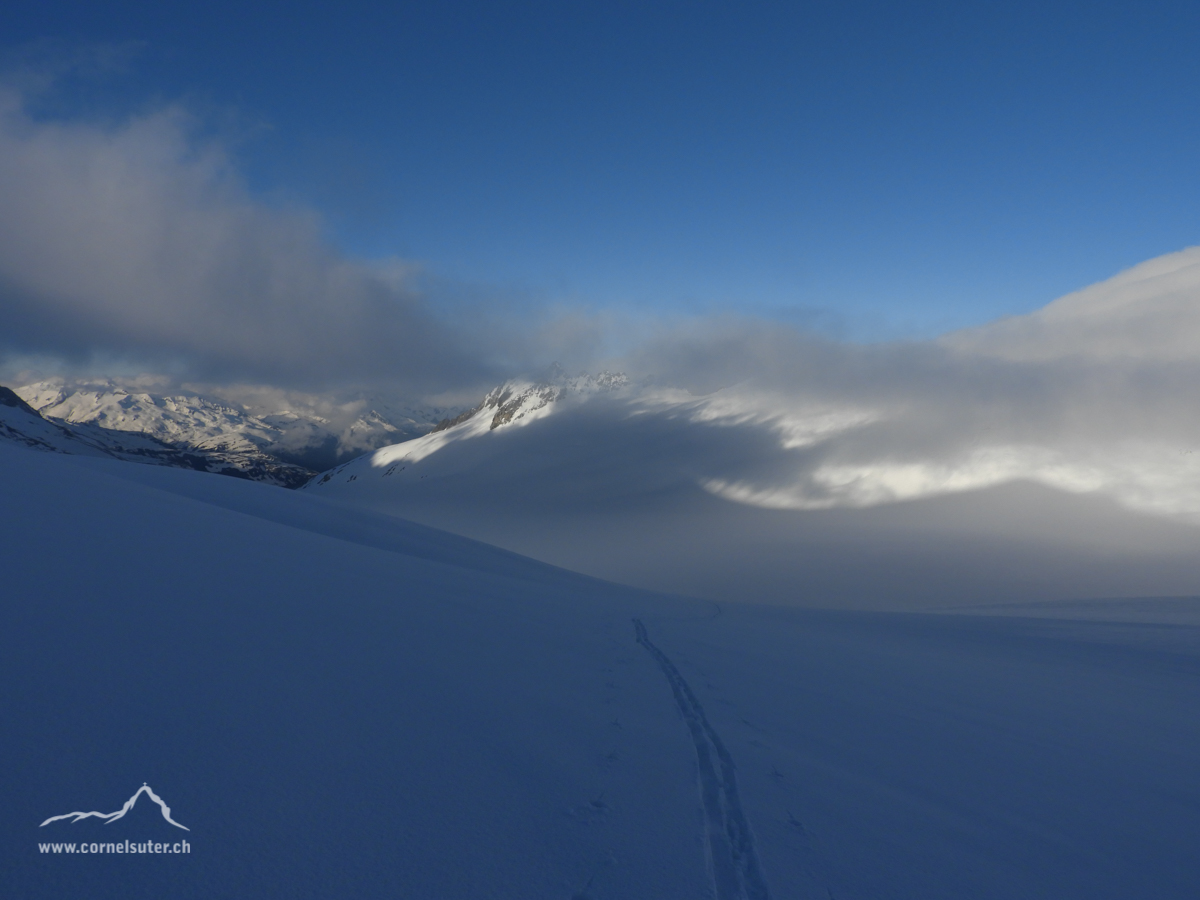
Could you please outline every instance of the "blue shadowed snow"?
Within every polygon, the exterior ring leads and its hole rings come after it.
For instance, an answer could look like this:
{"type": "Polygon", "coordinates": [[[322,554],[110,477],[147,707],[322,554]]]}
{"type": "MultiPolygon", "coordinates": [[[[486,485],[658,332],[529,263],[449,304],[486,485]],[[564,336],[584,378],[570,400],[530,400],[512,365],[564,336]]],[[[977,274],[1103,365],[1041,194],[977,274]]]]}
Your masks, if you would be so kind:
{"type": "Polygon", "coordinates": [[[767,895],[776,898],[1185,898],[1200,892],[1193,848],[1199,835],[1200,630],[1192,626],[1005,617],[829,612],[686,600],[610,585],[410,523],[328,506],[313,497],[216,476],[1,448],[0,537],[4,582],[0,644],[3,800],[0,853],[6,897],[662,898],[732,896],[699,783],[702,747],[725,749],[767,895]],[[189,840],[189,855],[41,855],[39,841],[176,841],[189,840]],[[114,812],[146,781],[188,832],[173,827],[144,796],[121,820],[39,823],[72,810],[114,812]],[[633,618],[668,664],[638,643],[633,618]]]}

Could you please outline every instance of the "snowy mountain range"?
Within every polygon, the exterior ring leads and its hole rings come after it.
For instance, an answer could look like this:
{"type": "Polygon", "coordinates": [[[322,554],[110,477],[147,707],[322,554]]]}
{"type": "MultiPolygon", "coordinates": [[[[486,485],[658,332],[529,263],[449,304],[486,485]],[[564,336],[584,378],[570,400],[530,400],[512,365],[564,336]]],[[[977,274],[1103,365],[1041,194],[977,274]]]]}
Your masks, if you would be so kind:
{"type": "MultiPolygon", "coordinates": [[[[45,416],[9,388],[0,388],[0,438],[12,443],[40,450],[76,455],[105,457],[154,465],[186,468],[245,478],[285,487],[296,487],[308,480],[312,473],[303,467],[287,463],[245,441],[200,440],[193,444],[185,440],[168,441],[144,431],[107,427],[101,423],[108,420],[102,411],[93,420],[73,421],[45,416]]],[[[141,424],[152,424],[143,417],[141,424]]]]}
{"type": "Polygon", "coordinates": [[[116,381],[72,381],[56,379],[24,383],[8,393],[2,436],[17,443],[68,453],[98,454],[123,459],[227,474],[287,487],[299,487],[321,469],[368,450],[426,433],[450,410],[418,405],[395,408],[384,406],[386,414],[360,400],[325,407],[293,397],[267,404],[241,403],[193,392],[147,391],[144,386],[116,381]]]}

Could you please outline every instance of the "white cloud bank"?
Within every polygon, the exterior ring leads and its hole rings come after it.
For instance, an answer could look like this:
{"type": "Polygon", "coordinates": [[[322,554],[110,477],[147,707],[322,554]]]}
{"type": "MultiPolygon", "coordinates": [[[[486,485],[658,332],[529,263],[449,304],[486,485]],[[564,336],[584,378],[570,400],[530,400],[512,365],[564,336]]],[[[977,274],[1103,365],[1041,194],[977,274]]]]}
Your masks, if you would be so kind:
{"type": "Polygon", "coordinates": [[[322,237],[318,217],[304,210],[271,208],[248,195],[220,143],[197,137],[196,124],[182,108],[166,107],[114,123],[39,120],[29,114],[20,91],[0,84],[0,312],[4,315],[0,352],[51,357],[128,359],[201,377],[240,378],[308,386],[347,381],[386,380],[417,390],[479,380],[492,374],[463,336],[441,325],[407,284],[408,269],[398,263],[368,264],[341,257],[322,237]]]}
{"type": "MultiPolygon", "coordinates": [[[[1029,480],[1067,491],[1105,493],[1138,510],[1200,518],[1200,247],[1150,261],[1032,313],[929,341],[860,346],[821,339],[775,323],[705,319],[662,325],[657,335],[616,341],[637,346],[625,359],[601,361],[657,385],[629,400],[628,415],[665,417],[690,427],[672,437],[671,452],[681,477],[731,501],[776,509],[862,507],[1029,480]]],[[[200,139],[186,111],[171,106],[109,123],[43,120],[29,114],[18,89],[0,87],[0,355],[122,360],[199,381],[307,391],[369,383],[410,398],[479,387],[572,348],[604,345],[611,319],[566,314],[554,322],[527,320],[496,331],[502,308],[476,318],[487,326],[450,326],[412,287],[409,267],[349,260],[329,246],[313,213],[267,206],[247,193],[219,142],[200,139]]],[[[629,446],[630,466],[643,465],[629,446]]]]}
{"type": "Polygon", "coordinates": [[[1015,480],[1029,480],[1070,492],[1102,492],[1139,511],[1200,518],[1200,247],[1152,260],[1027,315],[948,335],[936,341],[864,346],[840,344],[754,323],[721,323],[666,337],[641,351],[636,362],[647,369],[657,368],[700,395],[688,397],[677,391],[654,391],[638,400],[644,410],[682,416],[699,426],[764,429],[773,433],[778,457],[769,465],[730,466],[699,476],[704,488],[733,501],[778,509],[858,507],[989,487],[1015,480]]]}
{"type": "Polygon", "coordinates": [[[1103,282],[1062,297],[1034,313],[951,334],[941,342],[958,351],[1018,362],[1044,362],[1075,358],[1094,362],[1139,361],[1159,363],[1173,361],[1192,363],[1200,359],[1200,248],[1194,247],[1144,262],[1103,282]]]}

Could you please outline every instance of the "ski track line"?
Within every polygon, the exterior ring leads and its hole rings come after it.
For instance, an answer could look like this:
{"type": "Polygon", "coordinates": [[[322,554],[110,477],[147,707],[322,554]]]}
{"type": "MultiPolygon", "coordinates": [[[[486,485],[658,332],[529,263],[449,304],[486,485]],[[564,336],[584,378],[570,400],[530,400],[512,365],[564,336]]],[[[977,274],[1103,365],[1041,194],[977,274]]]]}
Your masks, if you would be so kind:
{"type": "Polygon", "coordinates": [[[653,657],[669,682],[677,705],[687,725],[696,750],[699,774],[699,783],[707,836],[707,854],[716,900],[769,900],[770,895],[758,861],[753,835],[741,807],[733,758],[707,719],[701,705],[682,675],[668,657],[650,641],[642,620],[633,619],[637,640],[653,657]]]}

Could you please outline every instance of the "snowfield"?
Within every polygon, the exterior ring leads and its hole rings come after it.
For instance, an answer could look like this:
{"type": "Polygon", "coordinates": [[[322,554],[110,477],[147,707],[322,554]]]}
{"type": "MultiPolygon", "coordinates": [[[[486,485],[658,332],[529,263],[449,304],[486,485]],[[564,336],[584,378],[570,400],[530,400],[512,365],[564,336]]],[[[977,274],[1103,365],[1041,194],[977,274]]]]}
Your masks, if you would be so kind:
{"type": "Polygon", "coordinates": [[[687,599],[616,586],[400,519],[238,479],[2,446],[0,541],[4,578],[0,656],[4,809],[0,858],[7,896],[25,898],[239,897],[470,898],[947,898],[1191,898],[1200,894],[1195,848],[1200,832],[1200,632],[1195,625],[1140,622],[1132,603],[1119,621],[1090,621],[1085,603],[1063,618],[830,611],[687,599]],[[39,852],[38,842],[177,841],[186,833],[190,853],[146,856],[39,852]],[[146,801],[118,821],[40,822],[69,810],[115,810],[146,781],[190,831],[175,829],[146,801]]]}

